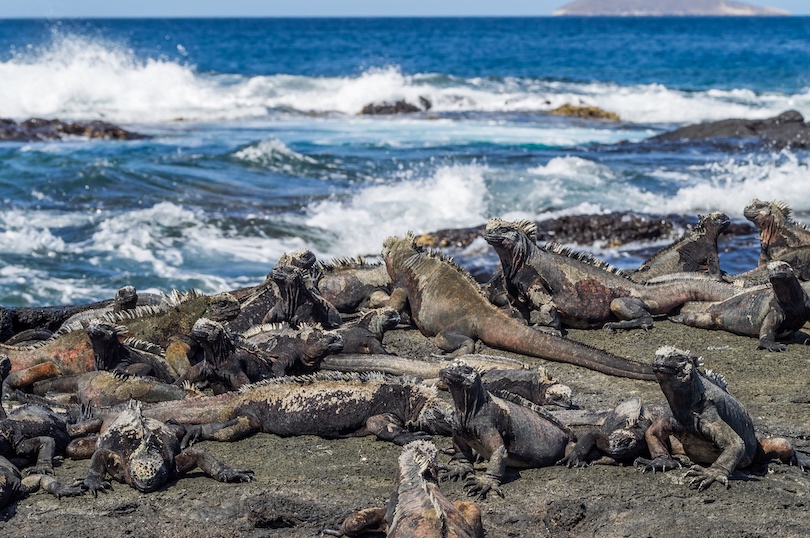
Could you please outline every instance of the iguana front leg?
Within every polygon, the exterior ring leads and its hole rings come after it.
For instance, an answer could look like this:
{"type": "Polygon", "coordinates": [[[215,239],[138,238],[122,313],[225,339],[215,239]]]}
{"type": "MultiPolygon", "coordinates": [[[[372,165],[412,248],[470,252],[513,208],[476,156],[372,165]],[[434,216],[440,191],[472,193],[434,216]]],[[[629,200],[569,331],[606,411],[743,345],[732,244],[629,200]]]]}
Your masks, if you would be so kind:
{"type": "Polygon", "coordinates": [[[224,442],[236,441],[260,431],[261,425],[260,421],[256,417],[250,416],[241,416],[229,421],[218,423],[211,423],[199,425],[184,425],[186,432],[181,442],[181,448],[187,448],[199,441],[212,440],[224,442]]]}
{"type": "Polygon", "coordinates": [[[33,456],[35,453],[37,459],[35,467],[30,467],[25,470],[25,474],[53,474],[53,460],[55,453],[55,439],[45,436],[38,437],[27,439],[17,445],[16,450],[17,454],[21,456],[33,456]]]}
{"type": "Polygon", "coordinates": [[[461,438],[457,434],[453,434],[453,455],[448,465],[439,467],[440,471],[440,481],[446,481],[448,480],[455,481],[466,478],[469,474],[474,474],[475,472],[472,462],[474,459],[473,449],[461,438]]]}
{"type": "Polygon", "coordinates": [[[681,467],[680,463],[672,457],[670,451],[667,447],[667,442],[674,429],[671,418],[667,417],[657,417],[645,433],[645,439],[652,459],[639,457],[635,459],[633,465],[642,469],[642,472],[651,471],[660,471],[664,472],[681,467]]]}
{"type": "Polygon", "coordinates": [[[772,307],[765,317],[761,326],[759,336],[759,343],[757,349],[766,349],[772,352],[781,352],[787,350],[787,344],[776,341],[776,331],[778,327],[783,321],[783,317],[772,307]]]}
{"type": "Polygon", "coordinates": [[[467,479],[465,485],[468,495],[477,497],[481,499],[485,499],[490,491],[494,492],[498,495],[503,498],[504,494],[500,488],[501,480],[505,473],[507,457],[507,450],[501,439],[501,445],[492,450],[486,472],[483,476],[473,476],[467,479]]]}
{"type": "Polygon", "coordinates": [[[745,455],[746,448],[744,440],[737,434],[731,426],[722,420],[714,407],[710,407],[701,414],[699,420],[700,432],[708,438],[717,446],[721,448],[722,452],[715,462],[708,468],[696,465],[692,466],[685,476],[691,479],[689,486],[701,492],[715,482],[719,482],[728,487],[728,478],[740,463],[745,455]]]}
{"type": "Polygon", "coordinates": [[[195,468],[199,468],[209,476],[220,482],[249,482],[253,480],[253,471],[249,469],[236,469],[228,466],[221,462],[209,453],[205,451],[197,449],[186,449],[175,457],[175,463],[177,472],[181,474],[185,473],[195,468]]]}
{"type": "Polygon", "coordinates": [[[647,330],[651,328],[653,324],[653,319],[646,304],[639,299],[628,297],[622,297],[611,300],[610,309],[615,316],[621,320],[617,322],[611,322],[603,324],[603,329],[607,330],[622,329],[631,329],[640,328],[647,330]]]}
{"type": "Polygon", "coordinates": [[[22,480],[21,492],[25,494],[30,494],[40,489],[45,491],[58,498],[73,496],[81,496],[86,491],[82,488],[81,483],[67,484],[63,483],[51,476],[39,474],[34,474],[27,477],[22,480]]]}
{"type": "Polygon", "coordinates": [[[106,493],[106,490],[113,488],[109,481],[103,480],[108,473],[115,478],[121,480],[123,479],[121,460],[117,454],[107,449],[99,449],[94,452],[92,457],[86,478],[82,482],[82,487],[91,492],[95,498],[98,492],[106,493]]]}
{"type": "Polygon", "coordinates": [[[422,432],[410,432],[404,428],[401,421],[396,417],[388,412],[384,414],[376,415],[368,418],[363,429],[356,433],[359,436],[370,434],[375,436],[379,439],[392,442],[398,445],[403,446],[413,441],[420,440],[428,440],[432,439],[432,435],[422,432]]]}

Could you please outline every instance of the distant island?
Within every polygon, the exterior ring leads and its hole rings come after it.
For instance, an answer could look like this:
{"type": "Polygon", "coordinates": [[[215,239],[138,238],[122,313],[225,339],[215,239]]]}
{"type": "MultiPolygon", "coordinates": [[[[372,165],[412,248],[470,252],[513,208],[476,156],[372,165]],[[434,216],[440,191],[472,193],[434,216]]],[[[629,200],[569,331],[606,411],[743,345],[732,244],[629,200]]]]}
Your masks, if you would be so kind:
{"type": "Polygon", "coordinates": [[[773,8],[761,7],[741,2],[726,0],[576,0],[554,11],[553,16],[781,16],[790,15],[789,11],[773,8]]]}

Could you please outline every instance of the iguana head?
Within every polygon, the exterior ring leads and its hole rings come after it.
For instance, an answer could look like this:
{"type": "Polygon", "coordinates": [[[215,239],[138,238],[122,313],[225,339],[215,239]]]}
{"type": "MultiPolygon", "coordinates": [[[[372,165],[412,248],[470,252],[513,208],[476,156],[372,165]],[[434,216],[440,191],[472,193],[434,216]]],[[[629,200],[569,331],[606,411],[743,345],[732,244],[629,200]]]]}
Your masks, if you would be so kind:
{"type": "Polygon", "coordinates": [[[770,202],[765,202],[754,198],[744,210],[744,216],[755,224],[760,233],[760,241],[764,249],[766,249],[773,244],[778,244],[780,240],[782,232],[790,222],[790,208],[783,202],[776,201],[770,202]]]}
{"type": "Polygon", "coordinates": [[[85,329],[90,340],[94,351],[94,368],[97,370],[111,370],[115,368],[120,358],[116,354],[120,344],[120,337],[124,337],[127,332],[125,328],[116,326],[108,322],[97,320],[93,320],[85,325],[85,329]]]}
{"type": "Polygon", "coordinates": [[[479,373],[470,365],[456,358],[451,364],[440,370],[440,379],[447,387],[460,414],[459,419],[463,424],[467,417],[475,414],[486,401],[487,394],[479,373]]]}
{"type": "Polygon", "coordinates": [[[415,242],[413,234],[409,233],[404,237],[390,236],[384,240],[382,251],[382,256],[386,265],[390,278],[396,278],[397,271],[404,266],[406,260],[413,256],[424,252],[424,249],[418,246],[415,242]]]}
{"type": "Polygon", "coordinates": [[[326,331],[316,327],[305,327],[302,331],[301,338],[305,339],[304,353],[305,357],[302,357],[303,362],[310,368],[319,366],[321,360],[328,355],[342,352],[344,343],[342,337],[338,332],[332,331],[326,331]]]}
{"type": "Polygon", "coordinates": [[[99,440],[101,444],[104,436],[117,436],[116,445],[124,444],[128,445],[122,452],[129,452],[130,456],[124,463],[123,471],[128,483],[141,492],[150,492],[156,490],[166,483],[170,473],[169,465],[164,456],[163,444],[155,431],[161,427],[161,423],[144,417],[139,402],[130,400],[126,409],[122,411],[99,440]]]}
{"type": "Polygon", "coordinates": [[[712,233],[718,235],[725,231],[729,227],[731,222],[729,217],[724,212],[717,211],[705,216],[699,216],[699,222],[696,228],[696,231],[702,229],[712,233]]]}
{"type": "Polygon", "coordinates": [[[807,296],[799,280],[796,276],[791,266],[787,262],[781,261],[772,261],[767,264],[768,273],[768,277],[778,301],[782,303],[791,304],[803,303],[807,296]]]}
{"type": "Polygon", "coordinates": [[[114,311],[118,312],[131,309],[136,307],[138,298],[137,292],[135,286],[124,286],[117,291],[114,301],[114,311]]]}
{"type": "Polygon", "coordinates": [[[370,312],[363,316],[360,323],[366,323],[368,328],[372,333],[381,335],[386,331],[393,329],[401,322],[401,316],[394,308],[384,307],[370,312]]]}
{"type": "Polygon", "coordinates": [[[241,310],[239,302],[234,296],[227,292],[215,295],[211,297],[208,305],[206,314],[209,319],[219,322],[226,322],[236,318],[239,314],[241,310]]]}
{"type": "Polygon", "coordinates": [[[436,446],[432,442],[424,440],[417,440],[406,444],[398,460],[399,465],[400,479],[412,481],[419,480],[426,480],[434,483],[438,483],[437,451],[436,446]]]}
{"type": "Polygon", "coordinates": [[[498,252],[504,272],[508,275],[514,270],[522,266],[527,258],[531,248],[535,243],[537,235],[536,225],[529,221],[524,220],[512,222],[506,221],[499,218],[493,218],[487,223],[483,238],[498,252]]]}
{"type": "Polygon", "coordinates": [[[207,318],[200,318],[194,324],[191,331],[191,335],[205,350],[205,359],[210,362],[213,366],[222,365],[227,359],[229,355],[235,349],[235,345],[229,334],[221,324],[207,318]]]}
{"type": "Polygon", "coordinates": [[[700,365],[700,358],[687,351],[683,351],[670,346],[663,346],[657,350],[652,366],[653,371],[660,382],[663,379],[668,381],[673,379],[679,382],[687,382],[697,373],[697,369],[700,365]]]}
{"type": "Polygon", "coordinates": [[[279,259],[277,265],[289,265],[304,270],[308,270],[314,266],[317,260],[315,254],[311,251],[307,249],[299,249],[292,252],[283,254],[279,259]]]}

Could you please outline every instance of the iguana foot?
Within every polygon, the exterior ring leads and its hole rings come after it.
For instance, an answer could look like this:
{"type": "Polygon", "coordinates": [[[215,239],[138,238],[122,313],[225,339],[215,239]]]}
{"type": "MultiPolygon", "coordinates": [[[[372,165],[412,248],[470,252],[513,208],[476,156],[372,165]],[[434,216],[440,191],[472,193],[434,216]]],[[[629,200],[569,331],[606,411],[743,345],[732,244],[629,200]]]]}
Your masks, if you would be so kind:
{"type": "Polygon", "coordinates": [[[89,476],[83,480],[81,484],[82,489],[90,491],[96,498],[99,491],[106,494],[107,490],[113,490],[111,483],[100,478],[92,476],[89,476]]]}
{"type": "Polygon", "coordinates": [[[794,450],[794,453],[789,464],[798,466],[801,471],[810,471],[810,455],[805,453],[794,450]]]}
{"type": "Polygon", "coordinates": [[[788,347],[787,344],[775,342],[760,342],[757,349],[766,349],[771,352],[781,352],[786,351],[788,347]]]}
{"type": "Polygon", "coordinates": [[[194,445],[198,441],[202,440],[202,425],[190,425],[185,427],[186,432],[181,441],[181,451],[194,445]]]}
{"type": "Polygon", "coordinates": [[[474,466],[468,462],[452,461],[446,466],[439,466],[439,475],[440,481],[456,481],[460,479],[463,479],[469,475],[474,473],[474,466]]]}
{"type": "Polygon", "coordinates": [[[556,462],[556,465],[562,465],[568,468],[582,468],[590,466],[591,462],[586,461],[580,457],[581,456],[575,452],[577,451],[573,451],[563,458],[556,462]]]}
{"type": "Polygon", "coordinates": [[[236,482],[243,483],[252,481],[254,477],[253,471],[249,469],[238,469],[227,467],[225,467],[213,477],[220,482],[230,482],[228,483],[236,482]]]}
{"type": "Polygon", "coordinates": [[[500,487],[500,481],[494,477],[489,475],[485,475],[481,477],[474,476],[468,479],[464,484],[464,488],[469,496],[478,498],[484,501],[490,491],[494,492],[503,499],[504,495],[500,487]]]}
{"type": "Polygon", "coordinates": [[[82,482],[79,480],[72,484],[68,484],[57,482],[55,484],[51,485],[48,491],[57,498],[66,497],[81,496],[85,494],[85,490],[82,486],[82,482]]]}
{"type": "Polygon", "coordinates": [[[54,475],[53,467],[49,465],[42,464],[32,467],[26,468],[23,472],[26,476],[37,475],[54,475]]]}
{"type": "Polygon", "coordinates": [[[721,482],[727,489],[729,486],[728,479],[728,475],[725,470],[711,467],[707,468],[697,465],[693,465],[685,475],[685,477],[693,479],[689,482],[689,487],[701,491],[709,487],[715,482],[721,482]]]}
{"type": "Polygon", "coordinates": [[[651,460],[639,457],[635,459],[633,463],[634,467],[640,467],[643,472],[651,471],[654,473],[657,471],[665,472],[671,470],[681,467],[681,463],[670,457],[664,456],[660,456],[651,460]]]}

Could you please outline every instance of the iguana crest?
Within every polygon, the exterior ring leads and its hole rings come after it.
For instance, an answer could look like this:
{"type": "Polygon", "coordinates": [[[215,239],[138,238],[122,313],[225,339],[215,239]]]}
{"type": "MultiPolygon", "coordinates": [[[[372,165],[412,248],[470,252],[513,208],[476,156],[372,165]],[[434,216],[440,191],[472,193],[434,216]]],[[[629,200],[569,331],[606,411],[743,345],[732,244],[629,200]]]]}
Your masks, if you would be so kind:
{"type": "Polygon", "coordinates": [[[580,262],[617,275],[630,279],[626,272],[588,253],[579,252],[555,242],[547,242],[543,248],[546,251],[573,259],[580,262]]]}
{"type": "Polygon", "coordinates": [[[537,238],[537,226],[535,222],[527,220],[508,221],[498,218],[492,218],[486,225],[485,231],[492,231],[500,227],[506,227],[518,229],[522,232],[531,240],[536,242],[537,238]]]}

